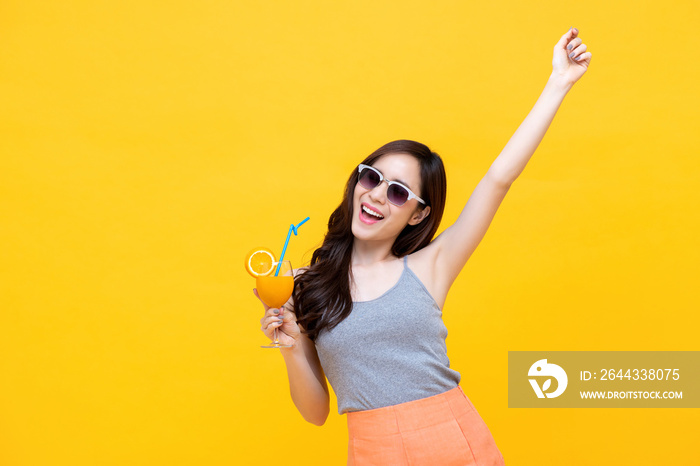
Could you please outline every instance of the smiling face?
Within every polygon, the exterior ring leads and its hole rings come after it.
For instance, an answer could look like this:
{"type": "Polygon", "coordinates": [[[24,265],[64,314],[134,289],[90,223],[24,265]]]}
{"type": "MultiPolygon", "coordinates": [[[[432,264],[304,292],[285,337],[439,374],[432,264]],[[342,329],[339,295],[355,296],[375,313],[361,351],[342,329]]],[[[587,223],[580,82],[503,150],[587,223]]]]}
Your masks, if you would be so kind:
{"type": "MultiPolygon", "coordinates": [[[[387,192],[388,184],[384,181],[370,191],[357,182],[353,197],[353,209],[352,230],[353,234],[357,239],[378,241],[385,240],[395,240],[401,231],[409,224],[414,225],[419,223],[430,213],[430,207],[425,207],[415,199],[411,199],[401,206],[397,206],[387,201],[387,192]],[[364,211],[363,206],[373,212],[378,213],[381,217],[369,214],[364,211]]],[[[421,174],[420,163],[414,156],[404,153],[390,153],[382,156],[371,165],[381,172],[386,180],[400,182],[406,186],[418,196],[422,198],[421,174]]]]}

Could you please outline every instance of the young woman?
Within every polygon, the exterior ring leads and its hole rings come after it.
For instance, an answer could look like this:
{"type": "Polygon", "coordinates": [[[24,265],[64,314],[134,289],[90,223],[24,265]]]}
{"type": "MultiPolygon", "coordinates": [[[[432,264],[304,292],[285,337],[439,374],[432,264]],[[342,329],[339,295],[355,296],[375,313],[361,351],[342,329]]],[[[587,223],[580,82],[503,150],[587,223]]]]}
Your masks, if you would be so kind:
{"type": "Polygon", "coordinates": [[[280,350],[286,363],[292,400],[306,421],[322,426],[329,413],[329,394],[326,375],[338,397],[338,412],[348,416],[348,464],[504,465],[504,461],[492,435],[460,385],[460,373],[449,367],[445,343],[447,332],[441,317],[443,305],[450,287],[485,234],[502,200],[537,148],[567,92],[584,74],[592,58],[574,27],[564,34],[554,48],[553,71],[539,100],[473,192],[456,222],[433,239],[443,214],[446,194],[446,176],[441,158],[422,143],[408,140],[391,141],[368,156],[350,175],[341,205],[331,214],[323,244],[314,253],[309,266],[296,271],[293,297],[281,309],[266,308],[260,326],[269,339],[278,327],[280,341],[293,347],[280,350]]]}

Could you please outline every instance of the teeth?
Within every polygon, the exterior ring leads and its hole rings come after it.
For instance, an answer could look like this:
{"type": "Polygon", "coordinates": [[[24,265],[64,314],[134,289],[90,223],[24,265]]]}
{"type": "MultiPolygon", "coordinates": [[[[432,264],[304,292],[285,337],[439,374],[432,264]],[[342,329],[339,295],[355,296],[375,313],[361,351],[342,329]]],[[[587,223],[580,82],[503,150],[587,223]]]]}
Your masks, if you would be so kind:
{"type": "Polygon", "coordinates": [[[378,218],[383,218],[383,216],[372,211],[365,206],[363,204],[362,209],[362,210],[370,215],[374,216],[378,218]]]}

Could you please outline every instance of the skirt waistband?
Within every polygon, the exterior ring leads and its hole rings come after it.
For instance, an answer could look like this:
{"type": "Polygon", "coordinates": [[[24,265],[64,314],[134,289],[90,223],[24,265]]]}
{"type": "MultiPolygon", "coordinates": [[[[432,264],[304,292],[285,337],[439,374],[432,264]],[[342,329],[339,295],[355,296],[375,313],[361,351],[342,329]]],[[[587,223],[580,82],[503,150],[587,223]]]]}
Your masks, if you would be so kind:
{"type": "Polygon", "coordinates": [[[349,433],[360,433],[381,432],[385,434],[396,434],[416,430],[443,422],[446,415],[453,415],[454,412],[463,410],[465,399],[470,409],[474,409],[470,401],[463,391],[460,385],[446,392],[421,399],[381,408],[346,413],[349,433]]]}

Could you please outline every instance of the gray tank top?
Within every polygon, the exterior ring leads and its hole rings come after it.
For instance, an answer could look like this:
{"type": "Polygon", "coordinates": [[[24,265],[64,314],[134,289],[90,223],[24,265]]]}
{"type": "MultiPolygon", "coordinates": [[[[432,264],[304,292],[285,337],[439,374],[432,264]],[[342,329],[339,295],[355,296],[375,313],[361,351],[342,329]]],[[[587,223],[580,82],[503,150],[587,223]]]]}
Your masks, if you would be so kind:
{"type": "Polygon", "coordinates": [[[337,397],[339,413],[380,408],[440,394],[457,387],[461,379],[460,372],[450,369],[446,349],[447,329],[444,324],[440,308],[420,280],[407,265],[407,256],[404,256],[404,269],[398,282],[380,297],[369,301],[353,302],[352,313],[332,330],[324,330],[317,337],[315,343],[322,367],[337,397]]]}

